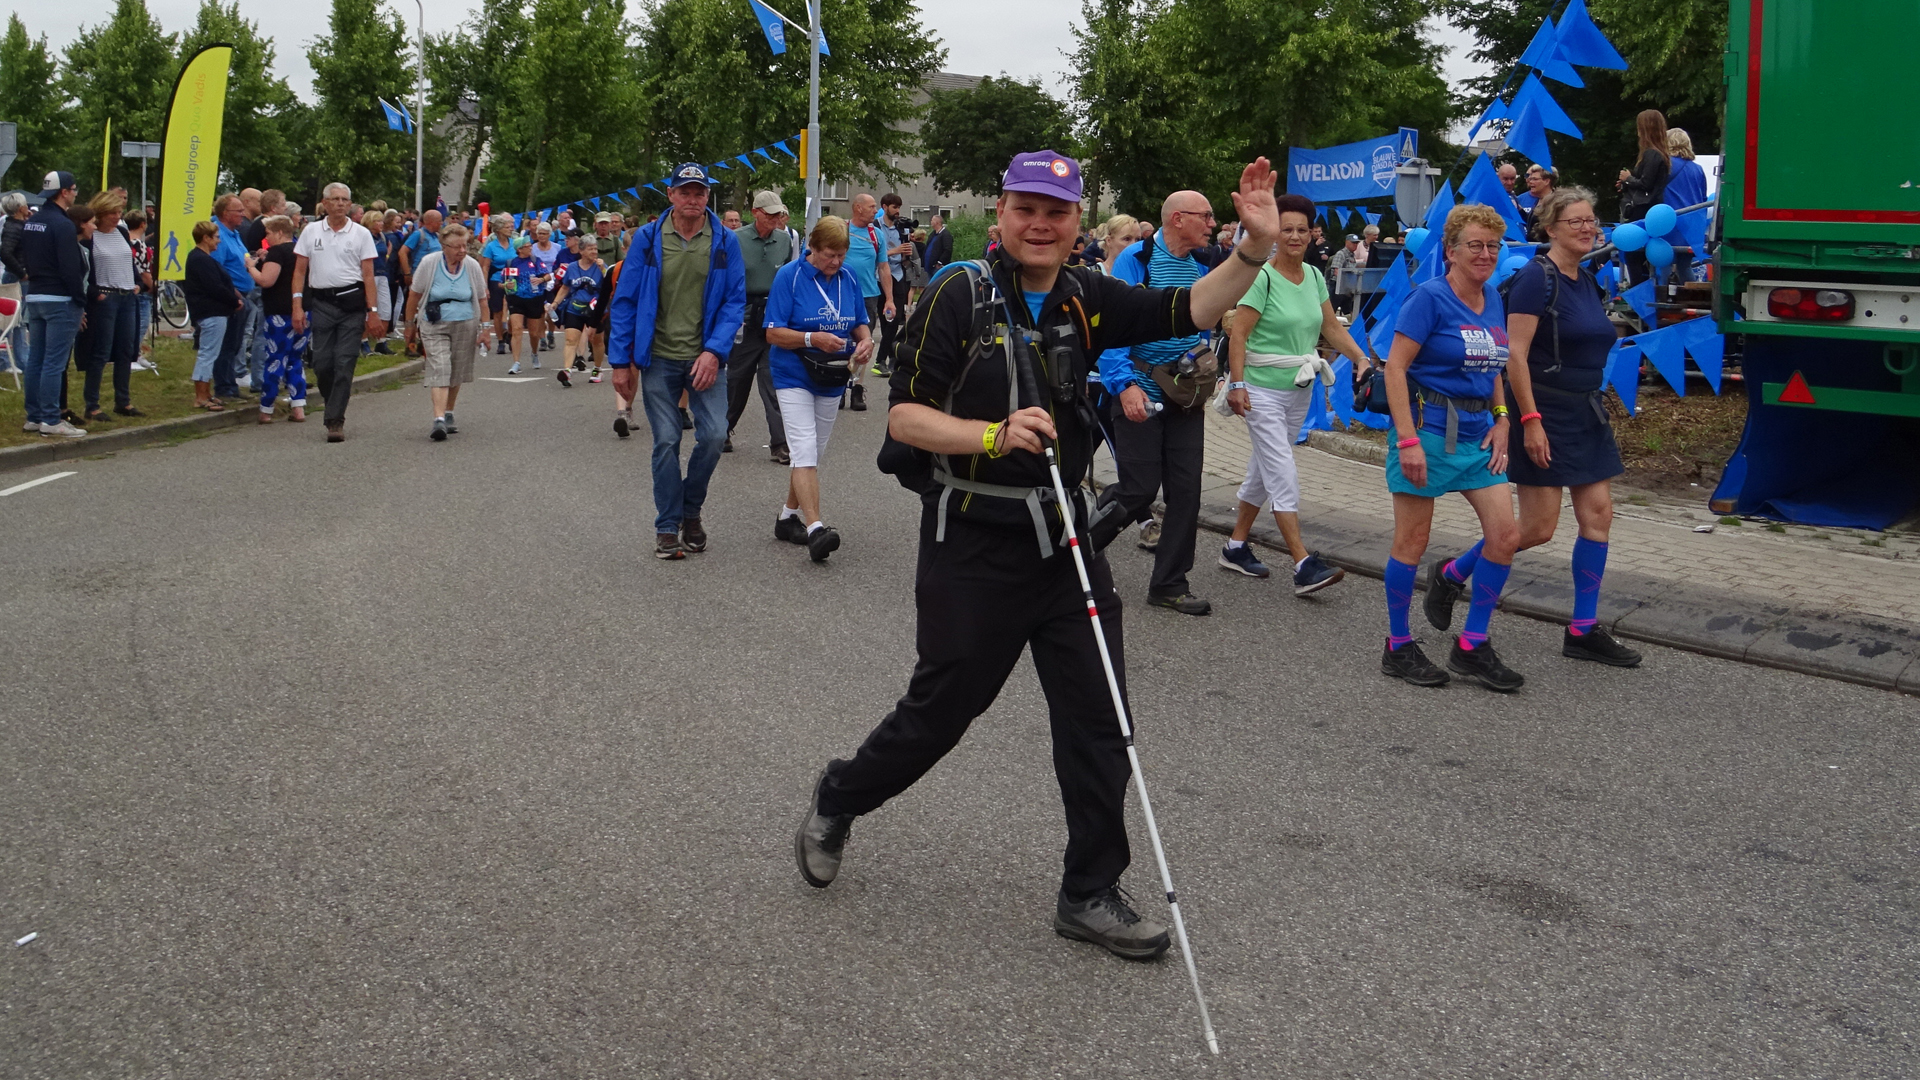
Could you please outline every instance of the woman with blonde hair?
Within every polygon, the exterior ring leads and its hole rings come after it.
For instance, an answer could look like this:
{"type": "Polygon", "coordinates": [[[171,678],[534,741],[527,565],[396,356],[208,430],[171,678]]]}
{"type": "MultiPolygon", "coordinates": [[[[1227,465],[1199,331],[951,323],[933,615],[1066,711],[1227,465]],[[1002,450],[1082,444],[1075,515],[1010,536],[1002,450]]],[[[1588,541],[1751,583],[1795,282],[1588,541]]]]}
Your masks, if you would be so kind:
{"type": "Polygon", "coordinates": [[[1384,377],[1394,428],[1385,471],[1394,509],[1394,539],[1384,575],[1390,630],[1382,660],[1383,673],[1423,687],[1445,685],[1450,676],[1423,656],[1408,621],[1418,562],[1426,551],[1436,499],[1452,491],[1462,494],[1480,520],[1484,538],[1457,561],[1472,568],[1472,603],[1464,629],[1453,644],[1447,667],[1493,690],[1512,693],[1525,682],[1496,656],[1488,638],[1489,620],[1508,576],[1518,537],[1506,475],[1509,435],[1501,378],[1509,354],[1502,300],[1489,282],[1502,257],[1505,220],[1492,207],[1472,203],[1455,207],[1446,217],[1441,245],[1448,272],[1417,287],[1406,300],[1398,318],[1384,377]]]}
{"type": "Polygon", "coordinates": [[[1138,222],[1134,217],[1124,214],[1116,214],[1103,223],[1105,231],[1101,244],[1102,252],[1101,268],[1104,273],[1111,274],[1114,260],[1137,240],[1138,222]]]}

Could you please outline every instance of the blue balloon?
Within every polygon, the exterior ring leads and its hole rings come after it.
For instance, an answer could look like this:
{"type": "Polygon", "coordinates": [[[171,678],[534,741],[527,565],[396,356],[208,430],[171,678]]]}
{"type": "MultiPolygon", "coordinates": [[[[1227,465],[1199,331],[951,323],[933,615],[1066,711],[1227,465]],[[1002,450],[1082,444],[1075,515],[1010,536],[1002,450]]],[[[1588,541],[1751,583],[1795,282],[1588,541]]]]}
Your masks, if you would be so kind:
{"type": "Polygon", "coordinates": [[[1673,207],[1665,204],[1659,204],[1651,208],[1647,213],[1644,224],[1646,232],[1650,237],[1665,237],[1671,233],[1677,224],[1677,216],[1673,207]]]}
{"type": "Polygon", "coordinates": [[[1623,224],[1613,231],[1612,242],[1620,250],[1626,252],[1636,252],[1647,246],[1649,238],[1646,230],[1637,225],[1623,224]]]}
{"type": "Polygon", "coordinates": [[[1671,265],[1674,259],[1674,251],[1672,245],[1664,239],[1655,238],[1647,242],[1645,252],[1646,257],[1651,265],[1658,270],[1662,270],[1671,265]]]}
{"type": "Polygon", "coordinates": [[[1428,229],[1423,227],[1415,227],[1407,232],[1407,250],[1416,254],[1423,249],[1429,237],[1430,233],[1428,229]]]}
{"type": "Polygon", "coordinates": [[[1532,261],[1527,255],[1509,255],[1502,264],[1502,269],[1510,273],[1516,272],[1526,267],[1532,261]]]}

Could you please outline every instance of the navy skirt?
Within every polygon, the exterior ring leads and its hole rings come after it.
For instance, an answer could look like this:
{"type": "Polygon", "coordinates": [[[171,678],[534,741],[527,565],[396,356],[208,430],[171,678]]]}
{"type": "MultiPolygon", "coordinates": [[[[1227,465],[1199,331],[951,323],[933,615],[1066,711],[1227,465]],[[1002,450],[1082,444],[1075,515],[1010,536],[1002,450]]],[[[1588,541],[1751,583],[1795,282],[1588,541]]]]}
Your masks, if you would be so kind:
{"type": "Polygon", "coordinates": [[[1549,443],[1552,464],[1544,469],[1537,467],[1524,448],[1524,425],[1516,423],[1510,426],[1510,453],[1507,477],[1511,483],[1530,486],[1574,487],[1610,479],[1624,473],[1624,467],[1604,405],[1603,392],[1572,392],[1534,383],[1534,397],[1549,443]]]}

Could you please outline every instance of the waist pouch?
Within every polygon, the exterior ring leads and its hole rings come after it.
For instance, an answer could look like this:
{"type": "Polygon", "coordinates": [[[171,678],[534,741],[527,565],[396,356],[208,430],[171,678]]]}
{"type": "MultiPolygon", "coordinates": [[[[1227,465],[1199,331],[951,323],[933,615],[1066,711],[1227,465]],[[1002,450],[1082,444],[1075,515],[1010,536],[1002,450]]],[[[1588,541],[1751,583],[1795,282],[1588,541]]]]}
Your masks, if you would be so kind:
{"type": "Polygon", "coordinates": [[[321,288],[307,287],[306,294],[314,301],[324,303],[344,313],[363,312],[367,310],[364,284],[355,284],[350,286],[335,288],[321,288]]]}
{"type": "Polygon", "coordinates": [[[1604,401],[1604,389],[1585,391],[1570,390],[1549,384],[1537,382],[1532,385],[1537,397],[1543,391],[1556,398],[1586,398],[1590,407],[1603,426],[1611,428],[1611,420],[1607,412],[1604,401]]]}
{"type": "Polygon", "coordinates": [[[1492,408],[1491,400],[1483,398],[1453,398],[1433,391],[1408,378],[1408,385],[1414,413],[1414,421],[1416,428],[1424,427],[1424,404],[1443,405],[1446,410],[1444,451],[1449,454],[1456,452],[1460,413],[1484,413],[1492,408]]]}
{"type": "Polygon", "coordinates": [[[803,348],[793,350],[800,359],[810,380],[818,387],[831,388],[844,386],[850,379],[852,374],[851,354],[837,355],[814,349],[803,348]]]}
{"type": "Polygon", "coordinates": [[[1168,404],[1186,413],[1201,409],[1213,395],[1219,379],[1219,361],[1211,346],[1201,345],[1187,351],[1178,360],[1163,364],[1146,364],[1136,358],[1133,362],[1136,370],[1148,376],[1160,389],[1168,404]]]}

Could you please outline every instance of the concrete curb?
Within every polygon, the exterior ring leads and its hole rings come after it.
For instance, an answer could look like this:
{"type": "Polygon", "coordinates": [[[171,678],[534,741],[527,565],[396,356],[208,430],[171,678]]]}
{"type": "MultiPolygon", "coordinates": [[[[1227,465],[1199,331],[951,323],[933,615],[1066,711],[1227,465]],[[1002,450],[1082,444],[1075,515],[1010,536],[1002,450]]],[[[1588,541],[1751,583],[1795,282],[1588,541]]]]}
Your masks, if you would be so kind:
{"type": "MultiPolygon", "coordinates": [[[[254,424],[256,410],[243,404],[218,413],[204,413],[137,427],[102,432],[77,439],[60,439],[0,449],[0,473],[162,443],[184,437],[196,437],[233,427],[254,424]]],[[[417,377],[424,367],[424,359],[414,359],[378,371],[357,375],[353,381],[355,393],[383,389],[417,377]]]]}

